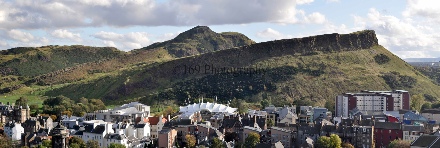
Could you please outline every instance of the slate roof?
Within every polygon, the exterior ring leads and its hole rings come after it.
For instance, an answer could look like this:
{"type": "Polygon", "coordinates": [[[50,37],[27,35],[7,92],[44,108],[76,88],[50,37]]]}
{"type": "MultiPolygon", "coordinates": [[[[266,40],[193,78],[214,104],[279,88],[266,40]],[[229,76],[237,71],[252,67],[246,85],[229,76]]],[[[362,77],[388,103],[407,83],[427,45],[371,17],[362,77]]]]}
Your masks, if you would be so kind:
{"type": "Polygon", "coordinates": [[[393,129],[400,130],[402,128],[401,123],[397,123],[385,122],[375,122],[374,128],[377,129],[375,128],[380,129],[393,129]]]}
{"type": "Polygon", "coordinates": [[[440,109],[426,109],[420,112],[423,113],[427,113],[436,114],[440,114],[440,109]]]}
{"type": "Polygon", "coordinates": [[[92,133],[98,134],[102,134],[105,130],[105,125],[97,125],[92,131],[92,133]]]}
{"type": "Polygon", "coordinates": [[[403,125],[403,131],[413,131],[424,132],[424,127],[419,125],[403,125]]]}
{"type": "Polygon", "coordinates": [[[272,145],[268,143],[259,143],[254,147],[257,148],[270,148],[272,145]]]}
{"type": "Polygon", "coordinates": [[[404,120],[413,120],[422,121],[426,121],[428,120],[424,117],[420,115],[416,114],[413,112],[408,112],[403,115],[404,120]]]}
{"type": "Polygon", "coordinates": [[[84,131],[87,132],[92,132],[94,128],[93,125],[94,124],[83,124],[84,126],[84,131]]]}
{"type": "Polygon", "coordinates": [[[427,147],[433,144],[434,142],[439,141],[439,136],[433,135],[423,135],[421,136],[412,143],[411,146],[426,147],[427,147]]]}
{"type": "Polygon", "coordinates": [[[143,128],[147,125],[145,124],[139,124],[135,125],[135,128],[143,128]]]}
{"type": "Polygon", "coordinates": [[[103,138],[108,139],[112,139],[121,140],[126,138],[126,137],[123,133],[122,135],[114,133],[109,134],[105,135],[105,137],[103,138]]]}

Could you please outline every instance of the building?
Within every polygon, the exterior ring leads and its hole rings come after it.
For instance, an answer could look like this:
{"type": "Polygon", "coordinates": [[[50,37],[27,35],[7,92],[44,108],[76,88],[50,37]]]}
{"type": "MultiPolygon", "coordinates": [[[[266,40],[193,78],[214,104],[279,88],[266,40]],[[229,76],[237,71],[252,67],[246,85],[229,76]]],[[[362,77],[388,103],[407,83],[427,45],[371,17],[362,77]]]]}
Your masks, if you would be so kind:
{"type": "Polygon", "coordinates": [[[244,126],[242,131],[240,132],[239,136],[242,143],[244,143],[246,138],[248,137],[250,133],[256,133],[260,135],[260,132],[262,132],[262,129],[257,126],[258,127],[244,126]]]}
{"type": "Polygon", "coordinates": [[[274,120],[276,121],[274,125],[277,125],[277,123],[285,124],[287,125],[292,124],[296,124],[296,120],[298,120],[298,117],[296,113],[296,106],[292,106],[294,107],[285,107],[280,110],[278,114],[278,120],[274,120]]]}
{"type": "Polygon", "coordinates": [[[402,129],[403,131],[403,138],[402,140],[408,141],[412,142],[417,139],[422,135],[423,135],[425,130],[424,126],[420,125],[403,125],[402,129]]]}
{"type": "Polygon", "coordinates": [[[66,127],[65,128],[62,124],[58,124],[58,126],[54,127],[54,129],[50,131],[50,136],[52,136],[51,140],[53,148],[67,148],[69,147],[69,143],[68,136],[69,138],[69,133],[66,127]]]}
{"type": "Polygon", "coordinates": [[[150,115],[150,106],[145,105],[137,102],[130,102],[132,103],[122,105],[122,106],[114,108],[115,109],[105,110],[100,110],[96,111],[93,113],[87,113],[85,116],[85,120],[102,120],[106,122],[112,122],[116,123],[120,122],[133,123],[137,120],[136,119],[149,117],[150,115]]]}
{"type": "Polygon", "coordinates": [[[273,145],[278,142],[281,142],[284,147],[289,147],[287,148],[293,147],[294,143],[294,139],[293,132],[289,130],[281,128],[276,127],[272,127],[270,130],[271,140],[271,144],[273,145]]]}
{"type": "Polygon", "coordinates": [[[438,135],[423,135],[419,137],[419,138],[412,142],[410,147],[413,148],[438,148],[440,144],[440,136],[438,135]]]}
{"type": "Polygon", "coordinates": [[[374,126],[354,126],[350,129],[353,129],[353,133],[355,133],[351,141],[352,145],[355,147],[362,147],[369,148],[373,146],[374,142],[374,126]]]}
{"type": "Polygon", "coordinates": [[[215,115],[222,114],[230,115],[231,114],[235,114],[236,109],[238,108],[233,108],[222,104],[214,103],[206,102],[208,103],[198,103],[190,104],[186,106],[181,106],[179,107],[179,111],[180,115],[179,115],[178,119],[192,119],[194,123],[195,122],[199,122],[203,119],[207,121],[210,120],[211,117],[215,115]]]}
{"type": "Polygon", "coordinates": [[[421,115],[427,119],[428,121],[432,121],[436,123],[433,124],[439,124],[440,122],[440,109],[426,109],[422,111],[421,110],[421,115]]]}
{"type": "Polygon", "coordinates": [[[150,128],[151,131],[150,132],[152,138],[157,138],[158,136],[159,131],[161,131],[164,126],[164,125],[167,121],[167,119],[165,119],[162,115],[159,117],[148,117],[148,123],[149,123],[151,127],[150,128]]]}
{"type": "Polygon", "coordinates": [[[375,146],[378,148],[387,147],[391,141],[398,139],[403,139],[403,134],[402,127],[401,123],[380,122],[379,122],[375,122],[374,127],[374,134],[375,146]]]}
{"type": "Polygon", "coordinates": [[[21,136],[24,132],[24,128],[21,125],[21,123],[15,123],[11,121],[7,123],[6,123],[3,128],[5,135],[6,135],[14,141],[21,140],[21,136]]]}
{"type": "Polygon", "coordinates": [[[356,108],[360,112],[365,115],[371,115],[378,112],[382,113],[388,111],[397,111],[401,109],[405,109],[409,110],[410,108],[409,101],[410,103],[410,95],[408,91],[401,90],[385,91],[370,91],[366,90],[359,93],[347,93],[337,96],[335,102],[335,112],[337,117],[348,117],[350,111],[356,108]]]}
{"type": "Polygon", "coordinates": [[[10,121],[22,123],[26,121],[30,116],[30,111],[29,106],[17,106],[12,103],[7,102],[7,104],[4,104],[0,102],[0,122],[2,123],[6,123],[10,121]]]}
{"type": "Polygon", "coordinates": [[[158,147],[161,148],[172,148],[174,145],[176,139],[177,133],[178,132],[174,129],[170,129],[166,128],[160,131],[158,135],[158,147]]]}

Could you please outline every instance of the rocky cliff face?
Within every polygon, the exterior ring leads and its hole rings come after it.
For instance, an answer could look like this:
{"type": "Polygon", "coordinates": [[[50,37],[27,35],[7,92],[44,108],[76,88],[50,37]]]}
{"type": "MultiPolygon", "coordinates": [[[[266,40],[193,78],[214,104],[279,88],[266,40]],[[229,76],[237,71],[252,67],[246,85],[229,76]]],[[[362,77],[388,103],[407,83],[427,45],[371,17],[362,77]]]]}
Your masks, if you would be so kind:
{"type": "Polygon", "coordinates": [[[367,49],[379,45],[374,30],[366,30],[348,34],[329,34],[300,38],[288,39],[259,43],[241,47],[218,51],[171,61],[158,66],[159,69],[152,71],[160,73],[157,75],[166,75],[172,73],[185,77],[182,73],[187,68],[195,65],[200,66],[207,65],[211,65],[215,67],[244,67],[256,62],[262,60],[274,57],[279,57],[288,55],[295,56],[304,56],[322,53],[326,53],[367,49]]]}

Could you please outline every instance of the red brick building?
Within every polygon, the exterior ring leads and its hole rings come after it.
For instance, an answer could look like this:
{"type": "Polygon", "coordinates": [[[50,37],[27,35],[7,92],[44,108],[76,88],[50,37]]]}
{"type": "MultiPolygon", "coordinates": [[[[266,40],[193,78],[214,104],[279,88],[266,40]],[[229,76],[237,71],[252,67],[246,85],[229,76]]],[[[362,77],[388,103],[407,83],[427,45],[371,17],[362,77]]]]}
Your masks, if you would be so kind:
{"type": "Polygon", "coordinates": [[[403,139],[403,134],[402,125],[401,123],[381,122],[375,122],[374,129],[374,133],[375,147],[378,148],[386,148],[390,142],[396,139],[403,139]]]}

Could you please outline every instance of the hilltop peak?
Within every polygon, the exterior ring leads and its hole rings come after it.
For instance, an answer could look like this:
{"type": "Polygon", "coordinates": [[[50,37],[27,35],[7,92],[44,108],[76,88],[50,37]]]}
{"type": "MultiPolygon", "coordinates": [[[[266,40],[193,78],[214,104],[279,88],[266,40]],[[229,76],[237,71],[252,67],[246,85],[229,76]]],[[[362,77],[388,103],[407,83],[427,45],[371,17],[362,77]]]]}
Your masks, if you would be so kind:
{"type": "Polygon", "coordinates": [[[208,36],[212,36],[216,35],[216,32],[212,31],[209,27],[205,26],[197,26],[193,28],[184,32],[180,33],[175,39],[176,40],[182,40],[192,38],[194,38],[198,36],[204,36],[204,37],[208,36]]]}
{"type": "Polygon", "coordinates": [[[207,26],[196,26],[186,31],[181,33],[176,37],[168,41],[153,44],[143,49],[163,48],[167,50],[170,54],[176,57],[182,57],[221,50],[236,47],[253,44],[256,43],[244,35],[239,33],[232,32],[224,33],[217,33],[213,31],[207,26]]]}

